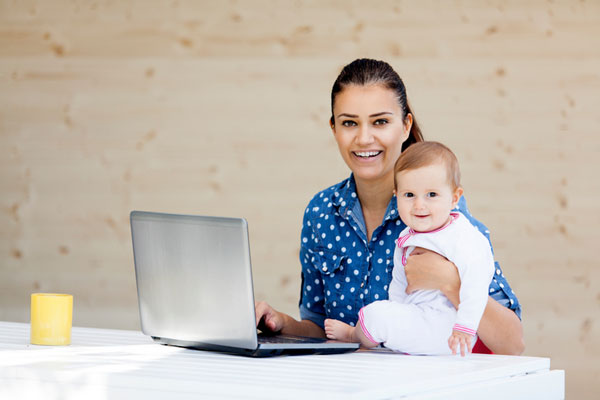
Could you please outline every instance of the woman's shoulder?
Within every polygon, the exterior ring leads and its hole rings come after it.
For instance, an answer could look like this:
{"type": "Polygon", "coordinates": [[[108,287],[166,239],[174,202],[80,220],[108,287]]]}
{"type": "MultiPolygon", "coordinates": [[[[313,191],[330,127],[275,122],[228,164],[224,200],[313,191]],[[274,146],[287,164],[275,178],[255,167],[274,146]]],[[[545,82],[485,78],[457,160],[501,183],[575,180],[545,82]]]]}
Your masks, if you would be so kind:
{"type": "Polygon", "coordinates": [[[472,226],[473,226],[490,242],[490,232],[488,228],[480,221],[473,216],[468,208],[466,200],[464,196],[459,199],[457,206],[454,210],[460,212],[472,226]]]}

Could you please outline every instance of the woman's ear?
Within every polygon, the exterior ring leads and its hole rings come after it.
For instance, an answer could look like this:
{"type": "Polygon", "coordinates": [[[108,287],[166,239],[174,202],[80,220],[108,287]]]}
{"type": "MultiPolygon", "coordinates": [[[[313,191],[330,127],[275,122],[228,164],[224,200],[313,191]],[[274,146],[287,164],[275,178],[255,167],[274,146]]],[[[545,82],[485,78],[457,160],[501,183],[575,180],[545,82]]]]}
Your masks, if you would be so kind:
{"type": "Polygon", "coordinates": [[[452,200],[453,201],[452,206],[452,208],[455,208],[464,192],[463,188],[461,187],[459,187],[455,189],[452,200]]]}
{"type": "Polygon", "coordinates": [[[407,140],[409,136],[412,127],[413,121],[413,117],[411,113],[408,113],[404,119],[403,142],[407,140]]]}
{"type": "Polygon", "coordinates": [[[335,135],[335,126],[334,117],[332,116],[329,121],[329,124],[333,134],[335,135]]]}

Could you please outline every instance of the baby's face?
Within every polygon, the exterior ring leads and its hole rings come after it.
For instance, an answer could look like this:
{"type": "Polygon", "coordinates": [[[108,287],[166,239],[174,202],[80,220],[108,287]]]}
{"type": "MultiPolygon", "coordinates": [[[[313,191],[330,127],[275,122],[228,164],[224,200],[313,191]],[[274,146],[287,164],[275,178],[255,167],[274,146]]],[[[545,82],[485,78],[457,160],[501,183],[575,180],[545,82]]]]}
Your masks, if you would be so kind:
{"type": "Polygon", "coordinates": [[[433,165],[411,170],[400,171],[396,176],[397,188],[397,205],[400,217],[405,224],[418,232],[428,232],[442,227],[449,219],[450,212],[456,205],[462,193],[462,188],[453,189],[448,181],[447,173],[445,167],[441,162],[433,165]]]}

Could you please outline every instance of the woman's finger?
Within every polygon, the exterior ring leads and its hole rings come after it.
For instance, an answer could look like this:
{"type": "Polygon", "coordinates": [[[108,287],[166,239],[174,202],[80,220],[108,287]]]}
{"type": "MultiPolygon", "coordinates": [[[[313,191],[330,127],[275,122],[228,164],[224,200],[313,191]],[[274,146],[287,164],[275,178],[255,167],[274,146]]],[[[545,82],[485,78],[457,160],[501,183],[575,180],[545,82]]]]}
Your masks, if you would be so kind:
{"type": "Polygon", "coordinates": [[[256,327],[257,326],[258,326],[262,318],[264,317],[266,320],[271,308],[266,302],[262,301],[259,302],[255,302],[256,327]]]}

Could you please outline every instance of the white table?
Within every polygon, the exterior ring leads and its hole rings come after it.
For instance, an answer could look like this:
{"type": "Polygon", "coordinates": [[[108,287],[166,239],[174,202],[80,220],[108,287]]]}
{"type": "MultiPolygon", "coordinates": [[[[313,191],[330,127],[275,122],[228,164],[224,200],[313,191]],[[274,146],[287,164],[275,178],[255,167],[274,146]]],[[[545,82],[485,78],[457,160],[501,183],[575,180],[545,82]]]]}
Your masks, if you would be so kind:
{"type": "Polygon", "coordinates": [[[0,322],[0,398],[73,399],[196,399],[200,398],[263,399],[267,398],[308,400],[348,398],[381,399],[399,398],[406,399],[540,399],[564,399],[564,370],[550,370],[550,359],[544,358],[488,355],[450,356],[409,356],[384,352],[360,352],[337,355],[294,356],[256,359],[159,345],[139,332],[88,328],[72,328],[72,346],[55,347],[29,345],[29,324],[0,322]]]}

